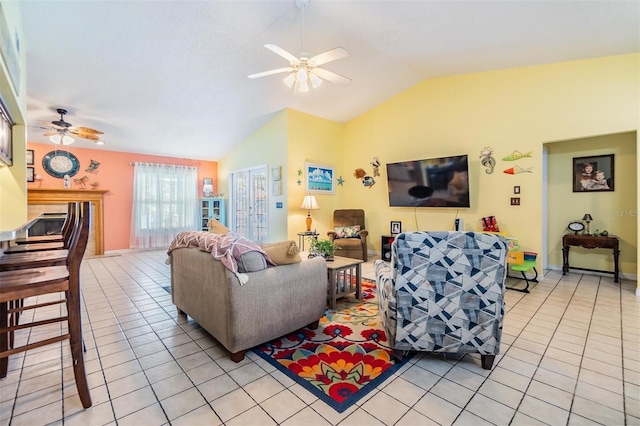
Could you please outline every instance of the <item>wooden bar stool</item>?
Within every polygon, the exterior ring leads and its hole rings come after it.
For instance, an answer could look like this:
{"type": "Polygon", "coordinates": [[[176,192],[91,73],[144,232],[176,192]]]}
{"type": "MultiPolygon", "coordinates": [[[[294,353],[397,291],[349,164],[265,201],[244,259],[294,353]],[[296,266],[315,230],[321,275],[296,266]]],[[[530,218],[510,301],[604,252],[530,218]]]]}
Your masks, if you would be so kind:
{"type": "Polygon", "coordinates": [[[68,249],[71,242],[71,238],[73,229],[73,224],[78,213],[77,211],[80,203],[70,203],[73,204],[70,212],[71,216],[69,220],[71,221],[70,224],[62,235],[62,242],[52,242],[16,245],[10,247],[4,251],[5,255],[30,252],[50,250],[68,249]]]}
{"type": "Polygon", "coordinates": [[[67,265],[59,266],[40,267],[0,272],[0,378],[6,377],[8,368],[8,356],[64,340],[70,340],[73,369],[77,388],[83,407],[87,408],[92,405],[84,364],[81,312],[80,267],[87,245],[90,223],[90,202],[82,202],[73,226],[79,231],[74,232],[69,249],[67,265]],[[67,322],[67,332],[63,329],[61,334],[34,342],[30,342],[18,347],[14,346],[14,332],[60,322],[67,322]],[[55,304],[65,304],[67,313],[55,318],[36,320],[22,324],[18,321],[21,312],[55,304]],[[64,292],[63,300],[35,304],[27,306],[20,302],[27,298],[64,292]]]}
{"type": "Polygon", "coordinates": [[[40,243],[59,242],[63,242],[63,236],[68,228],[74,224],[73,214],[77,202],[69,202],[67,208],[67,212],[66,217],[61,230],[60,234],[47,235],[31,236],[24,238],[15,239],[15,243],[19,245],[28,244],[40,243]]]}

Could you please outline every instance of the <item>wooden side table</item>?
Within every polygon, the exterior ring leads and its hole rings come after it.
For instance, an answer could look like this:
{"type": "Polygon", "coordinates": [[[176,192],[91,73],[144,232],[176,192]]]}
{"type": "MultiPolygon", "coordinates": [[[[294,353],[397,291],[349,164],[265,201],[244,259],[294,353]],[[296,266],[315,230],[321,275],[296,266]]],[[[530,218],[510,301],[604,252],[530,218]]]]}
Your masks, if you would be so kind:
{"type": "Polygon", "coordinates": [[[334,261],[326,261],[328,274],[328,296],[330,308],[335,310],[336,299],[344,296],[355,291],[355,297],[359,300],[361,291],[361,264],[364,260],[334,256],[334,261]]]}
{"type": "Polygon", "coordinates": [[[620,252],[619,247],[619,239],[615,236],[607,236],[581,235],[567,234],[562,237],[563,263],[563,275],[566,275],[570,268],[572,269],[599,272],[612,273],[614,276],[614,282],[619,283],[619,256],[620,252]],[[569,254],[570,246],[576,246],[591,249],[597,248],[604,249],[612,249],[614,260],[614,271],[607,271],[585,268],[571,267],[569,264],[569,254]]]}

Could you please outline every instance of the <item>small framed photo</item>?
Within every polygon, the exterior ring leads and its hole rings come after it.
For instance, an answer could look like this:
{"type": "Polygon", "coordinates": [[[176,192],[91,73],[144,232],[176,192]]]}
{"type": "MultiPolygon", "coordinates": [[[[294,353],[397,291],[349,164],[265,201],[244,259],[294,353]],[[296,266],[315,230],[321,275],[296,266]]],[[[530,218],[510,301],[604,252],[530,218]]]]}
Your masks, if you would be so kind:
{"type": "Polygon", "coordinates": [[[34,176],[34,167],[27,167],[26,170],[26,174],[27,182],[33,182],[35,181],[34,176]]]}
{"type": "Polygon", "coordinates": [[[281,175],[280,166],[276,167],[273,167],[271,170],[272,177],[272,181],[280,181],[281,179],[281,175]]]}
{"type": "Polygon", "coordinates": [[[273,182],[272,183],[272,193],[274,196],[278,196],[282,195],[281,186],[281,182],[279,181],[275,181],[273,182]]]}
{"type": "Polygon", "coordinates": [[[606,155],[582,157],[577,157],[573,158],[572,172],[573,176],[573,192],[591,192],[614,191],[614,154],[606,155]]]}
{"type": "Polygon", "coordinates": [[[34,165],[34,150],[27,149],[26,152],[26,164],[29,165],[34,165]]]}
{"type": "Polygon", "coordinates": [[[390,231],[392,235],[400,234],[402,232],[401,227],[401,222],[399,221],[391,221],[390,224],[390,231]]]}

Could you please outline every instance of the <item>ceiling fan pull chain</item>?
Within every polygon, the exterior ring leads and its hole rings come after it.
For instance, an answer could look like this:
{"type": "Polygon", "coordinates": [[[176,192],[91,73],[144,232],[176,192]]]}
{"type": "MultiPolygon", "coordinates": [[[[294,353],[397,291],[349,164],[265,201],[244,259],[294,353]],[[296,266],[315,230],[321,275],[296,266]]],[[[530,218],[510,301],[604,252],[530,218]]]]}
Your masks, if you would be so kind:
{"type": "Polygon", "coordinates": [[[300,6],[302,14],[301,17],[302,22],[301,41],[301,52],[305,52],[304,38],[305,24],[305,8],[306,4],[303,2],[301,2],[301,6],[300,6]]]}

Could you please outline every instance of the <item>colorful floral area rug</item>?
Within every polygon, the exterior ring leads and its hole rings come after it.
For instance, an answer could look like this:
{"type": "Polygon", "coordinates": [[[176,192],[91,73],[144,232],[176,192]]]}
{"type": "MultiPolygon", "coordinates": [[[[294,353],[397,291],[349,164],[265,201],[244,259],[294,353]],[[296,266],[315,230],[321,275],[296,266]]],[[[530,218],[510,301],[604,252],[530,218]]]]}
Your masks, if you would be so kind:
{"type": "Polygon", "coordinates": [[[328,309],[316,330],[305,328],[255,348],[254,352],[269,362],[339,412],[343,412],[377,386],[399,368],[400,364],[393,360],[392,353],[378,313],[375,282],[362,279],[361,300],[355,299],[354,294],[339,300],[335,310],[328,309]]]}

